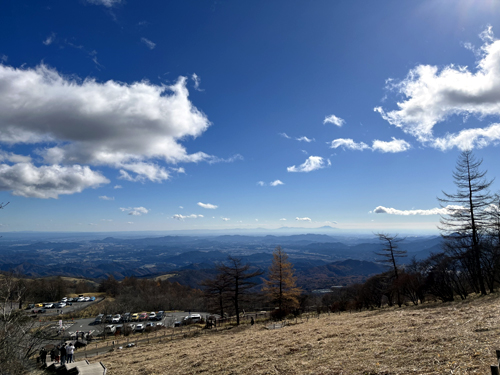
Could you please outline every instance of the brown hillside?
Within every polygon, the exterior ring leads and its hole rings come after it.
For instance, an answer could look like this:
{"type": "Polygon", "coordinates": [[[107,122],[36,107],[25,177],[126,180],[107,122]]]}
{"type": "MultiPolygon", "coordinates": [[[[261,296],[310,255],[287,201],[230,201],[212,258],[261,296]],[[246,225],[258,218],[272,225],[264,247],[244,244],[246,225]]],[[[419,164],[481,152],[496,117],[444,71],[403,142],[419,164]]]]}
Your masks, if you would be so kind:
{"type": "Polygon", "coordinates": [[[234,329],[223,333],[211,334],[165,343],[146,345],[120,350],[97,358],[108,366],[110,375],[125,374],[339,374],[490,374],[490,364],[495,364],[495,349],[500,349],[499,295],[490,296],[449,304],[439,304],[338,315],[326,315],[278,330],[269,331],[259,325],[234,329]]]}

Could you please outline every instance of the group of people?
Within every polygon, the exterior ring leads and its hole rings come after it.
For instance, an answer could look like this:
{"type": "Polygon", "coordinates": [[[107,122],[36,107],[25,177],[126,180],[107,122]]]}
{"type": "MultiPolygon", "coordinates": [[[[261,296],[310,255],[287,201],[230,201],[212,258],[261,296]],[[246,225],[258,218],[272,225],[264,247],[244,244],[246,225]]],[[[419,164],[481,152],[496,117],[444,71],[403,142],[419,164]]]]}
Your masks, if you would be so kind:
{"type": "MultiPolygon", "coordinates": [[[[70,363],[74,362],[74,357],[73,359],[75,347],[71,342],[69,343],[65,343],[55,346],[50,352],[50,357],[52,362],[59,363],[63,365],[66,363],[70,363]]],[[[42,364],[46,364],[47,350],[44,348],[42,348],[39,353],[41,360],[42,364]]]]}

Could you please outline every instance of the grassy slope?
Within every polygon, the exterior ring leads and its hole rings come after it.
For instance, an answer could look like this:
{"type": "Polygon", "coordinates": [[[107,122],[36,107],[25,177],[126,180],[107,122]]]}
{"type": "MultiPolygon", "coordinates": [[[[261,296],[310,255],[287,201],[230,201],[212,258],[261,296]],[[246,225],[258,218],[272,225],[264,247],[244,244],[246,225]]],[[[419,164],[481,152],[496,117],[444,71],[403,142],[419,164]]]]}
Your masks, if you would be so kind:
{"type": "Polygon", "coordinates": [[[495,349],[500,349],[499,294],[460,302],[431,305],[336,315],[322,315],[320,319],[313,319],[278,330],[269,331],[260,326],[238,328],[222,333],[206,335],[167,343],[144,345],[104,355],[92,360],[101,360],[109,369],[108,374],[260,374],[467,374],[471,373],[490,374],[490,365],[495,363],[495,349]]]}

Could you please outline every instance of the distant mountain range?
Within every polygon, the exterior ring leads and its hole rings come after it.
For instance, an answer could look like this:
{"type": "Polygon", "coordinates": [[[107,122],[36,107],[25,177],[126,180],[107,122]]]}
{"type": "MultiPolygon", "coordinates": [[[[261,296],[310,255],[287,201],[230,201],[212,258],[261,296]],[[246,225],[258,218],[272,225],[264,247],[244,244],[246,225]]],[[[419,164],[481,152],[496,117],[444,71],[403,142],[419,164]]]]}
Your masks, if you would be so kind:
{"type": "MultiPolygon", "coordinates": [[[[90,278],[104,278],[111,274],[118,279],[126,277],[153,277],[164,274],[175,274],[172,280],[196,287],[198,282],[214,272],[215,265],[225,261],[229,255],[240,258],[254,267],[266,270],[272,262],[272,252],[277,245],[281,246],[287,253],[296,270],[301,285],[308,290],[316,289],[362,281],[373,274],[382,272],[384,268],[377,262],[376,252],[381,250],[382,245],[377,238],[363,239],[352,237],[332,236],[320,233],[309,234],[249,236],[245,235],[199,236],[172,236],[129,238],[104,237],[100,239],[80,239],[70,237],[60,241],[48,241],[35,236],[21,239],[5,238],[0,241],[0,270],[13,271],[32,277],[52,276],[57,275],[90,278]]],[[[441,249],[441,237],[412,237],[401,243],[400,248],[408,252],[408,257],[402,261],[409,261],[412,257],[423,259],[441,249]]]]}

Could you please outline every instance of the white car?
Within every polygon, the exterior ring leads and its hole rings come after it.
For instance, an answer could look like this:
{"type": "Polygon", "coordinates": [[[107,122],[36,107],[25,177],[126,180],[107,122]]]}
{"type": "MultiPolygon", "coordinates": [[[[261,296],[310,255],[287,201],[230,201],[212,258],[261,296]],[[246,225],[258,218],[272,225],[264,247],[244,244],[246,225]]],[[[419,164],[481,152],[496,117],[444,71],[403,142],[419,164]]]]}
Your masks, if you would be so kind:
{"type": "Polygon", "coordinates": [[[45,309],[49,309],[54,308],[54,304],[52,303],[46,303],[44,306],[45,309]]]}
{"type": "Polygon", "coordinates": [[[154,320],[156,318],[156,314],[155,312],[151,312],[149,315],[149,320],[154,320]]]}
{"type": "Polygon", "coordinates": [[[135,329],[136,332],[143,332],[145,328],[144,324],[140,323],[138,324],[137,325],[135,329]]]}
{"type": "Polygon", "coordinates": [[[68,298],[67,297],[63,297],[61,301],[62,302],[66,303],[68,300],[68,298]]]}
{"type": "Polygon", "coordinates": [[[120,322],[121,316],[120,314],[115,314],[117,315],[114,315],[111,322],[114,324],[116,323],[116,324],[120,322]]]}
{"type": "Polygon", "coordinates": [[[84,301],[87,302],[91,301],[90,300],[90,297],[84,297],[84,301]]]}
{"type": "Polygon", "coordinates": [[[77,300],[77,302],[84,302],[85,301],[85,297],[79,297],[77,300]]]}
{"type": "Polygon", "coordinates": [[[106,334],[112,334],[116,332],[116,327],[113,325],[107,325],[104,330],[106,334]]]}
{"type": "Polygon", "coordinates": [[[63,308],[67,305],[66,304],[65,302],[61,302],[55,305],[57,306],[55,307],[59,308],[63,308]]]}

